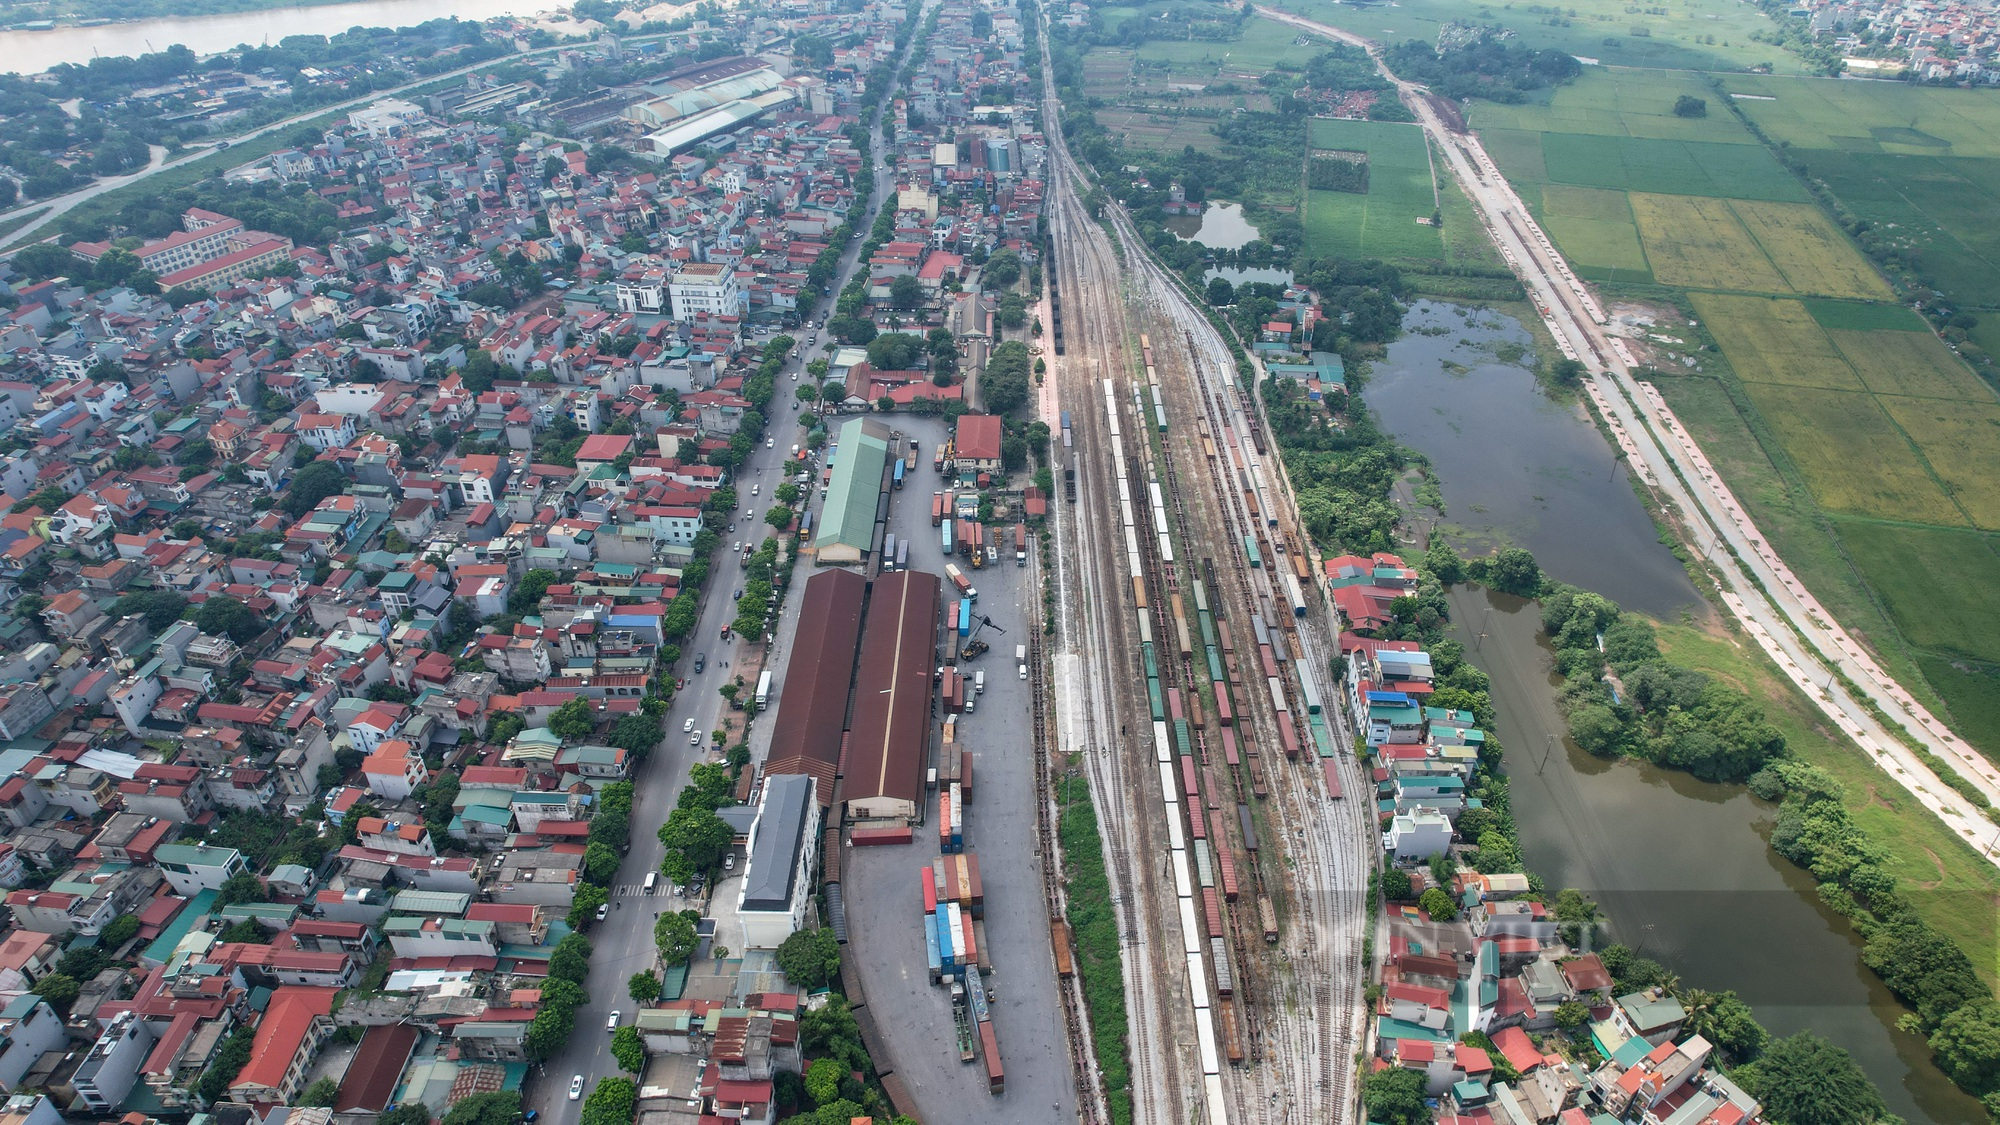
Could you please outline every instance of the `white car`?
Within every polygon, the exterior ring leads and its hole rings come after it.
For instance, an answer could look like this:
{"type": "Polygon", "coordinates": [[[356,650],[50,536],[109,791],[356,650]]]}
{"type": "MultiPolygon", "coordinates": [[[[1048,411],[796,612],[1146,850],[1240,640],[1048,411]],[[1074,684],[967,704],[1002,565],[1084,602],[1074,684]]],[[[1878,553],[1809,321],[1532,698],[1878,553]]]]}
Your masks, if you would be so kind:
{"type": "Polygon", "coordinates": [[[690,717],[684,721],[683,733],[692,733],[695,727],[695,720],[690,717]]]}
{"type": "Polygon", "coordinates": [[[725,871],[733,871],[735,864],[735,858],[732,854],[725,857],[723,867],[725,871]]]}
{"type": "Polygon", "coordinates": [[[611,1010],[607,1023],[607,1030],[615,1032],[619,1026],[620,1010],[611,1010]]]}
{"type": "Polygon", "coordinates": [[[597,909],[595,915],[597,921],[602,922],[607,918],[610,908],[610,903],[601,903],[597,909]]]}
{"type": "Polygon", "coordinates": [[[581,1097],[584,1080],[583,1075],[579,1074],[574,1076],[570,1085],[568,1096],[569,1100],[577,1100],[581,1097]]]}
{"type": "Polygon", "coordinates": [[[701,736],[697,733],[690,735],[690,746],[699,746],[701,741],[701,736]]]}
{"type": "Polygon", "coordinates": [[[767,438],[766,445],[767,449],[776,447],[774,438],[767,438]]]}

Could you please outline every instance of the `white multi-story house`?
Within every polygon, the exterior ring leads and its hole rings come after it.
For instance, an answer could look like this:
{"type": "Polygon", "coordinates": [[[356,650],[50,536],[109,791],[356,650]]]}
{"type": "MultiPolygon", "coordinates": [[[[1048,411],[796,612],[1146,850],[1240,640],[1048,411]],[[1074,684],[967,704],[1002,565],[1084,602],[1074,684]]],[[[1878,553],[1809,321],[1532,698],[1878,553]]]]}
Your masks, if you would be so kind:
{"type": "Polygon", "coordinates": [[[734,316],[742,313],[741,296],[733,267],[715,263],[689,263],[673,276],[670,283],[672,314],[676,321],[687,322],[704,313],[714,316],[734,316]]]}

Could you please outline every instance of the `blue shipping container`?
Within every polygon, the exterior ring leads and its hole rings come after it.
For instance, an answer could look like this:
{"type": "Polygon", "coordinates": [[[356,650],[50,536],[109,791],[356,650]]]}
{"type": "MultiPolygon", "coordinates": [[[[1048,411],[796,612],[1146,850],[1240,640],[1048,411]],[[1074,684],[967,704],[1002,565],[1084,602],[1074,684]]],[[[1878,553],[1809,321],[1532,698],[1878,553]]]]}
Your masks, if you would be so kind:
{"type": "Polygon", "coordinates": [[[958,633],[962,637],[969,636],[971,625],[971,601],[963,600],[958,603],[959,607],[957,626],[958,633]]]}

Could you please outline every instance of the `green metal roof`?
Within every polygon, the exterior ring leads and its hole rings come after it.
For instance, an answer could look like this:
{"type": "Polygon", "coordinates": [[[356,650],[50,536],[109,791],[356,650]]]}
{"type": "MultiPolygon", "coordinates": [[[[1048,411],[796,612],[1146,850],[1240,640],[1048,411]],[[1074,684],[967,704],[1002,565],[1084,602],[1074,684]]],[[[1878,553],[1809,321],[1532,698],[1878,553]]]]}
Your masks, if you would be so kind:
{"type": "Polygon", "coordinates": [[[835,462],[826,500],[814,536],[820,552],[837,543],[865,553],[871,547],[875,520],[888,453],[887,429],[878,421],[857,418],[846,422],[839,431],[839,455],[835,462]]]}

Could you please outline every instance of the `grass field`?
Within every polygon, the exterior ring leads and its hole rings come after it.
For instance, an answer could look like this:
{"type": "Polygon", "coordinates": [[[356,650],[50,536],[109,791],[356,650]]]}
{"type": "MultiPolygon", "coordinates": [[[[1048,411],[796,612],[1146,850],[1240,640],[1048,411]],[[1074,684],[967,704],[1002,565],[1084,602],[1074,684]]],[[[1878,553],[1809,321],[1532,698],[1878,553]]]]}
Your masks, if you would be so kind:
{"type": "Polygon", "coordinates": [[[1668,285],[1749,292],[1790,293],[1784,278],[1733,214],[1725,200],[1690,196],[1632,193],[1631,202],[1647,259],[1658,282],[1668,285]]]}
{"type": "Polygon", "coordinates": [[[1703,293],[1690,294],[1692,304],[1741,380],[1847,391],[1863,391],[1868,389],[1803,304],[1795,300],[1703,293]]]}
{"type": "Polygon", "coordinates": [[[1956,654],[1991,662],[2000,662],[2000,555],[1992,536],[1975,532],[1858,521],[1840,521],[1840,536],[1859,567],[1867,574],[1906,638],[1919,647],[1935,653],[1956,654]]]}
{"type": "Polygon", "coordinates": [[[1542,185],[1540,221],[1575,265],[1603,270],[1614,270],[1633,279],[1650,274],[1629,201],[1624,192],[1551,184],[1542,185]]]}
{"type": "Polygon", "coordinates": [[[1326,41],[1266,19],[1253,17],[1244,27],[1242,35],[1235,42],[1153,40],[1138,48],[1139,60],[1170,63],[1176,75],[1204,79],[1230,76],[1255,78],[1277,67],[1302,68],[1309,60],[1328,49],[1326,41]]]}
{"type": "Polygon", "coordinates": [[[1754,145],[1760,143],[1736,117],[1717,104],[1719,97],[1697,74],[1684,71],[1589,66],[1575,82],[1555,89],[1544,101],[1515,105],[1475,100],[1468,108],[1468,123],[1477,130],[1500,128],[1554,133],[1581,134],[1754,145]],[[1682,118],[1671,112],[1677,98],[1684,95],[1703,99],[1713,107],[1706,117],[1682,118]]]}
{"type": "Polygon", "coordinates": [[[1966,523],[1895,423],[1872,395],[1765,383],[1745,383],[1748,395],[1801,471],[1820,506],[1829,511],[1961,528],[1966,523]]]}
{"type": "Polygon", "coordinates": [[[1916,445],[1937,476],[1945,481],[1955,501],[1976,527],[2000,531],[2000,403],[1882,396],[1879,401],[1916,445]]]}
{"type": "Polygon", "coordinates": [[[1801,303],[1821,326],[1830,330],[1930,331],[1928,324],[1913,310],[1903,306],[1886,304],[1865,304],[1835,300],[1807,299],[1801,303]]]}
{"type": "Polygon", "coordinates": [[[1533,163],[1509,165],[1502,155],[1517,156],[1531,143],[1523,139],[1492,155],[1510,179],[1653,193],[1801,202],[1810,200],[1801,186],[1764,148],[1737,144],[1551,132],[1538,134],[1541,176],[1532,176],[1533,163]]]}
{"type": "Polygon", "coordinates": [[[1427,144],[1421,128],[1416,125],[1314,118],[1310,123],[1308,143],[1311,149],[1367,152],[1369,167],[1368,193],[1308,190],[1303,218],[1309,249],[1313,254],[1364,257],[1437,259],[1444,254],[1444,244],[1438,229],[1417,223],[1440,207],[1434,188],[1427,144]]]}
{"type": "Polygon", "coordinates": [[[1691,0],[1668,7],[1661,4],[1645,15],[1623,0],[1584,0],[1538,11],[1468,3],[1463,0],[1402,0],[1394,5],[1360,7],[1321,0],[1283,0],[1273,5],[1385,43],[1417,38],[1434,42],[1442,22],[1469,19],[1506,26],[1527,44],[1626,66],[1686,69],[1741,69],[1769,62],[1780,73],[1800,73],[1800,60],[1779,49],[1750,40],[1753,32],[1769,29],[1769,23],[1753,6],[1721,0],[1691,0]]]}
{"type": "Polygon", "coordinates": [[[1923,156],[2000,157],[2000,96],[1991,91],[1950,89],[1892,83],[1729,74],[1717,75],[1729,92],[1757,95],[1736,102],[1770,139],[1799,147],[1923,156]]]}
{"type": "Polygon", "coordinates": [[[1101,126],[1128,145],[1178,153],[1189,145],[1202,152],[1218,152],[1224,147],[1222,140],[1209,130],[1213,119],[1202,117],[1187,117],[1152,113],[1142,110],[1105,108],[1096,111],[1095,118],[1101,126]]]}
{"type": "Polygon", "coordinates": [[[1751,695],[1797,756],[1832,773],[1845,784],[1847,810],[1876,843],[1888,851],[1889,868],[1921,915],[1964,947],[1989,986],[2000,974],[1993,938],[1993,915],[2000,902],[2000,872],[1981,860],[1964,841],[1906,791],[1882,776],[1881,769],[1836,731],[1758,649],[1733,637],[1680,625],[1656,624],[1660,647],[1668,659],[1711,675],[1751,695]]]}

